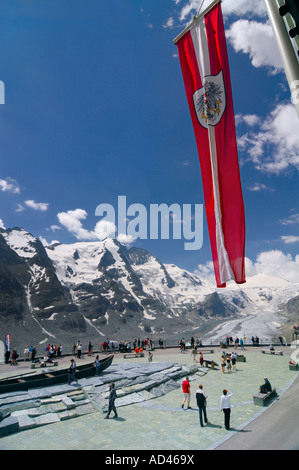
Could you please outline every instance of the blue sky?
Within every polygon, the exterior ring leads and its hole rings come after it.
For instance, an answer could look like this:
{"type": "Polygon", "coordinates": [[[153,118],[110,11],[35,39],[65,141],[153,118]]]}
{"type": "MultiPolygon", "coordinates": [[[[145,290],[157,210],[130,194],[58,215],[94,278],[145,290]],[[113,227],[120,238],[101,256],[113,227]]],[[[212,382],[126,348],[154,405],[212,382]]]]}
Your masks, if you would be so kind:
{"type": "MultiPolygon", "coordinates": [[[[153,204],[204,204],[199,161],[176,47],[172,41],[191,20],[201,4],[201,0],[2,0],[0,8],[1,23],[0,34],[0,78],[5,84],[5,104],[0,106],[0,224],[7,228],[21,226],[46,242],[57,240],[63,243],[97,239],[99,218],[95,214],[96,206],[105,203],[117,208],[118,196],[126,196],[128,206],[137,202],[148,209],[153,204]]],[[[222,5],[226,31],[236,120],[240,167],[246,215],[246,251],[248,275],[264,272],[297,281],[299,272],[299,205],[298,201],[299,137],[299,122],[290,98],[290,93],[263,2],[259,0],[223,0],[222,5]]],[[[146,248],[163,261],[207,276],[211,274],[211,253],[204,212],[203,225],[203,244],[199,250],[184,250],[185,240],[137,239],[132,245],[146,248]]]]}

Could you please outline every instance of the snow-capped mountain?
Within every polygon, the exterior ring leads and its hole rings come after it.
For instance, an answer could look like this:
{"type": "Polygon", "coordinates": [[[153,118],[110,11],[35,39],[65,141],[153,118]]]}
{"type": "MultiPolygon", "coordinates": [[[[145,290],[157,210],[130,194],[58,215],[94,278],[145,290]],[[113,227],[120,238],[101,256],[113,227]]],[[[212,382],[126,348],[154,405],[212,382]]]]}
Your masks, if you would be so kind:
{"type": "Polygon", "coordinates": [[[221,289],[174,265],[165,265],[152,254],[141,248],[127,248],[115,240],[109,238],[99,242],[82,242],[71,244],[55,244],[44,247],[39,240],[21,228],[0,230],[0,332],[3,338],[7,334],[12,334],[20,347],[46,342],[69,345],[78,340],[100,344],[106,337],[117,340],[131,340],[135,337],[167,338],[178,338],[192,335],[217,340],[227,336],[256,335],[266,338],[279,333],[278,327],[283,324],[298,304],[299,294],[299,284],[293,284],[278,278],[260,275],[250,278],[241,287],[230,283],[226,289],[221,289]]]}

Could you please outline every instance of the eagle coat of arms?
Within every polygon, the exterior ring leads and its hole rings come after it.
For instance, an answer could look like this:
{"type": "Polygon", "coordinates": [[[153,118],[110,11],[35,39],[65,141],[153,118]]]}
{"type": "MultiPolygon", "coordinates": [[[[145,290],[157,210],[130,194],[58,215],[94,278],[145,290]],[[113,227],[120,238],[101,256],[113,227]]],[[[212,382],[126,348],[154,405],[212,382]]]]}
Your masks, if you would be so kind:
{"type": "Polygon", "coordinates": [[[212,76],[214,75],[205,76],[203,80],[203,87],[197,90],[193,95],[193,102],[199,123],[206,129],[210,126],[216,126],[222,118],[226,105],[226,99],[224,82],[222,69],[217,76],[212,76]]]}

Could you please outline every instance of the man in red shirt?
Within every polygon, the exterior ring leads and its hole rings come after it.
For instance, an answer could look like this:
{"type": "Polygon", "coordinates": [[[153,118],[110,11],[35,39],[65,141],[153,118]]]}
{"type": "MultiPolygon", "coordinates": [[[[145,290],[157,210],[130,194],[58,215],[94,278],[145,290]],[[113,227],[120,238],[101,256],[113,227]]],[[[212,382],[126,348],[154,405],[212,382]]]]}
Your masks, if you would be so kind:
{"type": "Polygon", "coordinates": [[[191,409],[190,404],[191,393],[190,388],[189,378],[187,376],[186,378],[182,383],[182,388],[184,397],[183,399],[182,408],[184,408],[184,405],[187,400],[187,409],[191,409]]]}

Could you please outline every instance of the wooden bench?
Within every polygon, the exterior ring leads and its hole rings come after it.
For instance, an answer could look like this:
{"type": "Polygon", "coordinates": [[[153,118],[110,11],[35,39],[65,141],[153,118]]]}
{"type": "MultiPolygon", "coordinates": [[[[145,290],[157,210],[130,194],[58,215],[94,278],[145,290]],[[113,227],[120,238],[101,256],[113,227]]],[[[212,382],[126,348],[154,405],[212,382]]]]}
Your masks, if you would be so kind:
{"type": "Polygon", "coordinates": [[[253,400],[255,405],[264,406],[271,400],[275,397],[277,396],[276,388],[275,390],[274,388],[271,392],[263,393],[260,392],[253,396],[253,400]]]}
{"type": "Polygon", "coordinates": [[[240,356],[238,355],[236,359],[238,363],[239,362],[246,362],[246,357],[244,356],[240,356]]]}
{"type": "Polygon", "coordinates": [[[211,349],[199,348],[199,351],[203,353],[212,354],[214,353],[214,349],[211,349]]]}
{"type": "Polygon", "coordinates": [[[37,367],[35,366],[42,367],[53,367],[58,366],[58,361],[54,361],[53,363],[45,363],[47,364],[42,366],[40,362],[31,364],[31,369],[35,369],[37,367]]]}
{"type": "Polygon", "coordinates": [[[127,358],[131,358],[144,357],[144,353],[143,352],[141,353],[130,353],[124,354],[124,356],[122,357],[127,358]]]}
{"type": "Polygon", "coordinates": [[[282,351],[268,350],[261,350],[261,353],[264,354],[280,355],[283,355],[283,352],[282,351]]]}
{"type": "Polygon", "coordinates": [[[212,369],[216,366],[218,366],[218,365],[215,361],[211,360],[208,360],[204,359],[203,363],[205,367],[209,368],[209,365],[212,369]]]}

